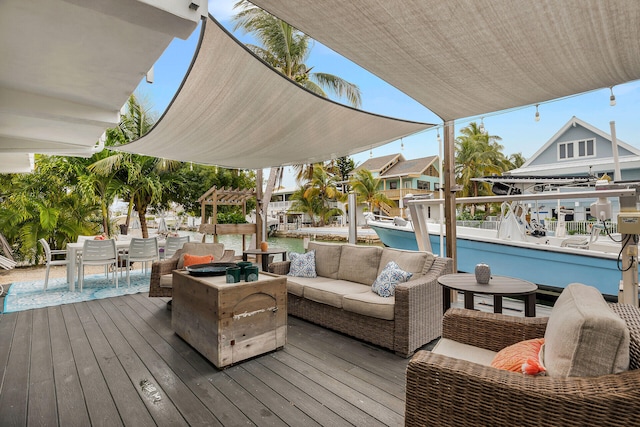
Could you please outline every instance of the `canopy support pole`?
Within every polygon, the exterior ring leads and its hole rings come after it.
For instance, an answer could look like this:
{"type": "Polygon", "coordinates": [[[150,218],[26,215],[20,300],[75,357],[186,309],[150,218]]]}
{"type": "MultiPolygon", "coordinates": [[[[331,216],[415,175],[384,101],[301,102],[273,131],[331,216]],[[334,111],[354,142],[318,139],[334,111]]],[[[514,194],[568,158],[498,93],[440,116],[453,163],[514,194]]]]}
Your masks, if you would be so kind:
{"type": "Polygon", "coordinates": [[[454,133],[454,121],[445,121],[443,132],[444,134],[444,167],[445,207],[446,241],[446,256],[453,259],[453,271],[457,273],[456,222],[455,210],[456,204],[456,198],[455,194],[456,190],[455,181],[455,156],[454,133]]]}

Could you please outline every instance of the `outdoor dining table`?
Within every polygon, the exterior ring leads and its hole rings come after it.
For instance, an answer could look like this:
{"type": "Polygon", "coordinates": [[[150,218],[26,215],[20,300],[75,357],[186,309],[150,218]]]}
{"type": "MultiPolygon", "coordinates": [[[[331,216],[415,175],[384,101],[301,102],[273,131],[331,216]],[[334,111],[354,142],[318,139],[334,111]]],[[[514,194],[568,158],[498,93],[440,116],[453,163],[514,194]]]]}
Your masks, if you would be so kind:
{"type": "MultiPolygon", "coordinates": [[[[75,291],[75,286],[77,270],[77,256],[82,253],[84,242],[75,242],[73,243],[68,243],[66,247],[67,253],[66,259],[68,260],[67,267],[67,283],[68,281],[70,291],[75,291]]],[[[116,248],[119,252],[122,250],[128,249],[130,244],[130,240],[116,240],[116,248]]],[[[158,247],[164,247],[166,241],[164,240],[158,240],[158,247]]]]}

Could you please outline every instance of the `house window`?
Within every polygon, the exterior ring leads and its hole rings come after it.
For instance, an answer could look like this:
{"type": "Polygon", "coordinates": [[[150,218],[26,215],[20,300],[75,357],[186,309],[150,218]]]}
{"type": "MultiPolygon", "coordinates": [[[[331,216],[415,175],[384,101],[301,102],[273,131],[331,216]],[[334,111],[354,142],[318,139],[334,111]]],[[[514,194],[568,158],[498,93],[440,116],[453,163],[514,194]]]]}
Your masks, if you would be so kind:
{"type": "Polygon", "coordinates": [[[394,181],[389,183],[389,188],[392,190],[394,190],[398,188],[398,182],[396,181],[394,181]]]}
{"type": "Polygon", "coordinates": [[[417,183],[417,189],[426,190],[430,190],[430,183],[431,182],[418,180],[417,183]]]}
{"type": "Polygon", "coordinates": [[[564,160],[578,158],[595,157],[595,139],[589,139],[559,143],[558,146],[558,160],[564,160]]]}
{"type": "Polygon", "coordinates": [[[410,181],[405,181],[404,184],[404,188],[407,189],[411,189],[412,187],[412,182],[410,181]]]}

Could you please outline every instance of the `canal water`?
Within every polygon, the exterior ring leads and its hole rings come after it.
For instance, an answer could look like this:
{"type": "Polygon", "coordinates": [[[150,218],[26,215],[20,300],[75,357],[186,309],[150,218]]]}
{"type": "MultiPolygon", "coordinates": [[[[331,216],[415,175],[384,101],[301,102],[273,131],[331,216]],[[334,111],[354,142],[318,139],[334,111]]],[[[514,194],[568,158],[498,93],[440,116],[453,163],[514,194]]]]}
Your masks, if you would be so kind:
{"type": "MultiPolygon", "coordinates": [[[[270,247],[284,249],[288,252],[304,253],[304,243],[302,238],[278,237],[269,237],[267,241],[270,247]]],[[[233,249],[238,256],[242,254],[242,235],[222,235],[218,237],[218,242],[223,243],[226,249],[233,249]]],[[[188,235],[192,236],[192,240],[196,236],[202,236],[198,233],[185,231],[179,231],[179,235],[188,235]]],[[[250,236],[246,236],[246,245],[249,249],[250,240],[250,236]]],[[[207,242],[213,242],[213,236],[207,236],[207,242]]],[[[345,242],[337,242],[333,241],[330,243],[347,243],[345,242]]],[[[318,241],[323,241],[320,239],[314,239],[318,241]]]]}

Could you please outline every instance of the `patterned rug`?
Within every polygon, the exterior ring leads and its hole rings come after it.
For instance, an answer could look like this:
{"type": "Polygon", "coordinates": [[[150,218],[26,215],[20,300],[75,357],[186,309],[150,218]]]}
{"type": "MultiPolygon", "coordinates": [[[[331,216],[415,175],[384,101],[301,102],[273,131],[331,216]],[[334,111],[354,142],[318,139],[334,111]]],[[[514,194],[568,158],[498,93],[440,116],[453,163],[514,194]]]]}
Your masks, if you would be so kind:
{"type": "Polygon", "coordinates": [[[70,292],[65,278],[50,279],[46,293],[43,290],[44,280],[12,283],[4,300],[3,312],[7,313],[52,306],[106,298],[149,291],[150,275],[139,272],[132,272],[130,276],[130,287],[127,286],[126,276],[119,277],[118,289],[115,288],[115,284],[103,274],[85,276],[82,293],[76,286],[76,291],[70,292]]]}

